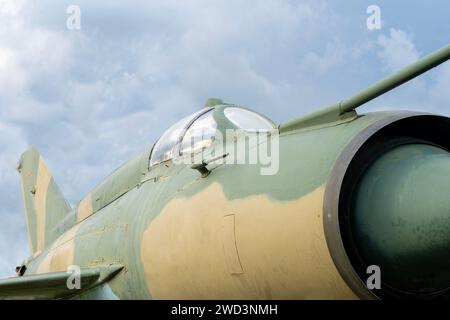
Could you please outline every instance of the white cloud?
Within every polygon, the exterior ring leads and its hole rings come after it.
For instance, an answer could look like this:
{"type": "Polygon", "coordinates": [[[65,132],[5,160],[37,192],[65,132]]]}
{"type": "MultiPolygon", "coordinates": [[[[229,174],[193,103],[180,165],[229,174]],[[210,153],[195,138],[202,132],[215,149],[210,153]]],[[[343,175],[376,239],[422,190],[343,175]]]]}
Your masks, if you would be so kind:
{"type": "Polygon", "coordinates": [[[434,112],[439,113],[443,113],[449,116],[450,114],[450,92],[449,88],[450,84],[450,62],[448,62],[440,68],[437,72],[436,82],[430,87],[430,99],[431,101],[430,106],[432,106],[434,112]]]}
{"type": "Polygon", "coordinates": [[[22,8],[24,4],[24,1],[20,0],[0,0],[0,16],[15,16],[19,13],[22,8]]]}
{"type": "Polygon", "coordinates": [[[319,54],[314,52],[310,52],[305,55],[304,60],[305,71],[308,72],[312,71],[318,73],[319,75],[323,75],[330,71],[330,69],[337,66],[345,59],[345,55],[347,54],[347,50],[343,44],[339,39],[335,38],[326,44],[325,49],[322,54],[319,54]]]}
{"type": "MultiPolygon", "coordinates": [[[[387,94],[373,103],[369,109],[372,110],[390,110],[395,109],[418,110],[423,110],[440,114],[450,115],[450,110],[447,106],[450,100],[448,85],[450,81],[450,71],[449,62],[446,63],[427,73],[416,78],[387,94]]],[[[419,60],[423,55],[418,51],[414,42],[414,36],[400,29],[390,29],[389,35],[379,35],[377,43],[379,49],[377,53],[383,69],[390,74],[419,60]]]]}
{"type": "MultiPolygon", "coordinates": [[[[380,36],[378,42],[366,35],[361,39],[345,13],[339,12],[340,5],[320,0],[292,1],[266,0],[262,1],[232,0],[205,1],[197,0],[133,1],[78,1],[82,15],[81,31],[66,30],[66,8],[69,2],[49,0],[35,1],[0,0],[0,170],[5,178],[0,181],[0,201],[5,209],[0,211],[0,276],[9,272],[20,256],[24,258],[27,253],[18,178],[13,165],[29,143],[38,146],[70,203],[74,203],[117,166],[155,141],[164,129],[183,116],[200,108],[208,96],[217,96],[231,102],[252,106],[281,122],[318,106],[341,99],[343,88],[359,89],[359,77],[341,80],[355,62],[362,62],[376,48],[380,48],[380,58],[387,71],[394,70],[419,57],[411,36],[400,30],[391,30],[389,36],[380,36]]],[[[436,102],[444,91],[448,78],[444,74],[433,90],[436,102]]],[[[374,63],[370,72],[380,67],[374,63]]]]}
{"type": "Polygon", "coordinates": [[[402,68],[418,60],[420,56],[420,54],[415,47],[413,40],[413,36],[408,34],[401,30],[394,29],[390,29],[390,36],[380,35],[378,39],[378,43],[381,48],[379,55],[385,64],[387,69],[392,72],[397,71],[402,68]]]}
{"type": "Polygon", "coordinates": [[[294,2],[273,0],[249,2],[245,1],[139,1],[132,6],[127,2],[102,2],[80,1],[82,21],[80,32],[65,29],[67,16],[64,4],[44,0],[40,2],[28,1],[0,1],[2,20],[0,27],[0,125],[7,140],[0,140],[0,147],[6,159],[0,157],[0,172],[7,172],[7,178],[0,183],[0,190],[16,190],[15,197],[7,199],[1,195],[0,201],[7,201],[12,210],[1,211],[0,227],[5,245],[0,251],[0,275],[6,271],[1,264],[11,267],[16,261],[18,255],[26,256],[26,244],[22,236],[19,253],[13,253],[5,248],[17,238],[5,222],[20,219],[22,223],[15,225],[23,227],[23,214],[18,190],[18,178],[11,164],[29,144],[34,144],[40,149],[67,198],[73,204],[120,164],[156,140],[163,130],[181,117],[202,107],[204,100],[210,96],[218,96],[237,103],[265,103],[266,108],[289,90],[290,94],[298,94],[296,87],[285,85],[300,76],[292,71],[292,65],[305,65],[298,62],[300,56],[309,52],[307,44],[315,42],[319,34],[329,29],[335,22],[333,12],[321,1],[294,2]]]}
{"type": "Polygon", "coordinates": [[[24,216],[22,212],[21,202],[20,187],[18,183],[18,176],[16,171],[17,163],[20,154],[27,146],[26,140],[21,129],[13,125],[5,124],[0,121],[0,186],[1,194],[0,199],[1,203],[0,210],[0,274],[3,276],[14,274],[14,267],[19,264],[26,256],[28,252],[24,216]]]}

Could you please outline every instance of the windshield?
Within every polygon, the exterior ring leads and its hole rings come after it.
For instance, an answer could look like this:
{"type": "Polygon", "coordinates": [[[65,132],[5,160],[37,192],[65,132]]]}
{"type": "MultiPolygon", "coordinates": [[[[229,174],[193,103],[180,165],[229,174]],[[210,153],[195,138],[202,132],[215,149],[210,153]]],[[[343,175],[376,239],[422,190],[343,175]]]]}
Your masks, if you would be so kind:
{"type": "Polygon", "coordinates": [[[245,109],[233,107],[229,107],[224,110],[225,115],[232,123],[238,127],[248,131],[259,130],[270,130],[274,128],[273,124],[265,118],[251,111],[245,109]]]}
{"type": "Polygon", "coordinates": [[[210,110],[201,110],[189,116],[184,118],[169,128],[160,138],[154,147],[152,153],[150,161],[150,166],[172,159],[174,155],[174,147],[179,143],[187,128],[192,122],[202,114],[210,110]]]}
{"type": "Polygon", "coordinates": [[[198,117],[194,122],[189,128],[186,132],[182,141],[180,148],[180,156],[196,154],[206,148],[212,145],[216,132],[217,128],[217,124],[212,115],[212,110],[198,117]]]}

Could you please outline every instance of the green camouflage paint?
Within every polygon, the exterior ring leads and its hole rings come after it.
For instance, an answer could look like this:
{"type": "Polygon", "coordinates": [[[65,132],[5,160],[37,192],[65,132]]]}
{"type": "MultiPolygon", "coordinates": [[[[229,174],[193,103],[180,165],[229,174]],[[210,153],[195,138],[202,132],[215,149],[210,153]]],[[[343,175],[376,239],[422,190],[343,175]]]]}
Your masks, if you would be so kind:
{"type": "MultiPolygon", "coordinates": [[[[118,265],[124,267],[104,283],[86,292],[81,292],[78,298],[93,299],[98,298],[143,299],[175,297],[184,298],[332,298],[351,299],[368,296],[358,290],[340,267],[339,258],[332,252],[326,227],[321,221],[328,219],[324,210],[335,172],[341,170],[339,160],[346,153],[356,153],[350,148],[361,139],[361,144],[386,127],[406,119],[423,116],[404,111],[371,113],[358,116],[354,108],[394,88],[450,58],[450,46],[449,46],[350,98],[313,114],[292,120],[279,126],[279,171],[273,175],[260,175],[261,165],[235,164],[210,165],[211,174],[204,178],[189,165],[167,161],[148,168],[152,146],[120,168],[93,190],[73,209],[69,208],[38,152],[33,148],[24,154],[19,164],[23,189],[31,256],[24,262],[26,266],[25,277],[35,274],[49,275],[65,271],[69,265],[77,265],[88,270],[118,265]],[[211,288],[210,283],[215,276],[223,287],[211,288]],[[304,271],[304,275],[296,273],[295,268],[304,271]],[[223,265],[232,265],[230,273],[223,265]],[[171,247],[171,241],[180,245],[171,247]],[[185,246],[185,251],[176,251],[185,246]],[[180,289],[180,283],[186,284],[180,289]]],[[[209,99],[206,104],[212,111],[219,131],[236,128],[224,115],[225,108],[238,107],[215,99],[209,99]]],[[[0,282],[0,286],[11,286],[11,282],[0,282]]],[[[245,149],[262,147],[252,145],[245,149]]],[[[226,142],[233,145],[235,140],[226,142]]]]}

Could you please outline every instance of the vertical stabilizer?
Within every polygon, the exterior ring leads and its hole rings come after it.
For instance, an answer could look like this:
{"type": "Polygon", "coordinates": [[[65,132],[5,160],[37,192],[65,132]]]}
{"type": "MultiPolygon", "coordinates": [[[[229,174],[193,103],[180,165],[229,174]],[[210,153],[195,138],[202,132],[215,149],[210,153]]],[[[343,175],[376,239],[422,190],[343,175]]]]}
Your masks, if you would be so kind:
{"type": "Polygon", "coordinates": [[[32,255],[43,250],[47,246],[53,242],[59,235],[55,227],[66,215],[70,211],[70,207],[53,179],[52,175],[40,154],[35,147],[32,147],[22,155],[18,167],[21,183],[24,202],[24,207],[30,247],[30,251],[32,255]]]}

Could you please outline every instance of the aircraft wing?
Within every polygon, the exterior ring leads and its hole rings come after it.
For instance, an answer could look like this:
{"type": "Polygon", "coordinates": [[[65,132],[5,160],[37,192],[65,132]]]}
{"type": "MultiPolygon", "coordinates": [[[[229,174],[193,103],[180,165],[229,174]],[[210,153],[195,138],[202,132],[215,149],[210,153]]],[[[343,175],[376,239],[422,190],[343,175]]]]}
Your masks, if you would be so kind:
{"type": "Polygon", "coordinates": [[[69,289],[67,282],[72,273],[64,272],[60,272],[32,275],[28,275],[0,280],[0,300],[25,299],[59,299],[73,296],[104,283],[108,281],[120,272],[124,266],[120,265],[110,265],[106,266],[98,266],[91,268],[81,268],[79,276],[80,282],[80,289],[69,289]]]}

